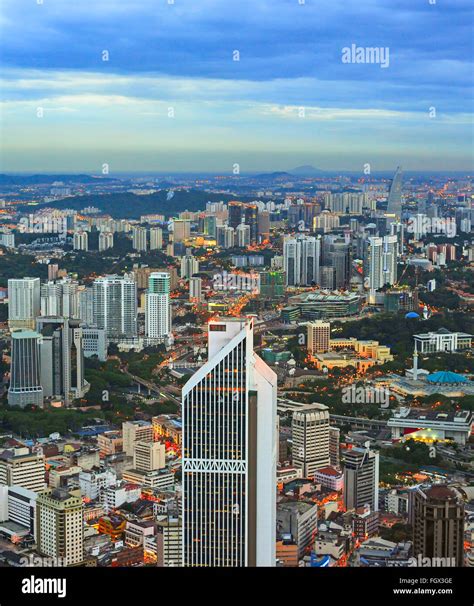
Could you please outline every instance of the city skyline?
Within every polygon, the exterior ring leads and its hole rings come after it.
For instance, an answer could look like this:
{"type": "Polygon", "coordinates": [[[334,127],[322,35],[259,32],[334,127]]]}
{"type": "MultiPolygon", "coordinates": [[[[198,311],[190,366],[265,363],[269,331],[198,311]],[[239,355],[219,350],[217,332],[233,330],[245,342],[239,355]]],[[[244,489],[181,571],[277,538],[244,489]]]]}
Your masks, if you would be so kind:
{"type": "Polygon", "coordinates": [[[441,4],[401,2],[393,9],[388,1],[365,0],[352,7],[342,2],[324,2],[323,9],[309,0],[280,2],[276,9],[266,0],[240,2],[230,9],[221,2],[209,0],[196,7],[186,0],[156,5],[147,0],[125,5],[110,0],[96,5],[88,0],[62,11],[60,2],[49,0],[22,11],[21,3],[5,2],[2,19],[4,80],[2,132],[2,172],[102,172],[106,163],[110,174],[122,171],[196,171],[233,173],[236,164],[241,172],[284,170],[309,163],[323,170],[373,171],[391,170],[400,163],[407,170],[472,170],[472,139],[467,128],[472,116],[472,81],[470,53],[469,2],[460,0],[445,10],[441,4]],[[380,61],[357,63],[357,49],[380,50],[380,61]]]}

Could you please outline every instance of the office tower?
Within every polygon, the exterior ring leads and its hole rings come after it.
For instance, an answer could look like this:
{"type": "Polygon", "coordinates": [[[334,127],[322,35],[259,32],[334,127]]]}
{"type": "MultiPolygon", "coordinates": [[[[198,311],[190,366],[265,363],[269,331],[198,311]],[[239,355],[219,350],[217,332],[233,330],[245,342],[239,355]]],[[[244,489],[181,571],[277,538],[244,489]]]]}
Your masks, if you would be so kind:
{"type": "Polygon", "coordinates": [[[53,281],[57,279],[59,266],[56,264],[49,263],[48,266],[48,281],[53,281]]]}
{"type": "Polygon", "coordinates": [[[123,440],[123,450],[127,456],[133,457],[135,445],[136,441],[153,442],[153,425],[144,421],[127,421],[122,424],[123,440]]]}
{"type": "Polygon", "coordinates": [[[331,266],[322,266],[320,269],[320,280],[322,289],[333,290],[335,289],[336,273],[336,269],[331,266]]]}
{"type": "Polygon", "coordinates": [[[83,517],[83,503],[80,490],[69,490],[61,488],[47,489],[38,496],[36,508],[37,512],[37,550],[40,554],[54,558],[61,566],[67,566],[78,564],[83,561],[84,524],[83,517]]]}
{"type": "Polygon", "coordinates": [[[114,236],[112,232],[109,231],[99,232],[98,242],[98,246],[99,252],[101,252],[114,247],[114,236]]]}
{"type": "Polygon", "coordinates": [[[82,341],[82,329],[78,320],[56,317],[39,317],[37,321],[37,331],[41,334],[40,355],[40,374],[44,398],[53,399],[58,398],[69,404],[75,399],[83,397],[89,388],[89,384],[85,381],[84,372],[84,359],[82,341]]]}
{"type": "Polygon", "coordinates": [[[345,451],[344,484],[344,504],[346,509],[356,509],[368,504],[372,511],[378,511],[379,457],[378,453],[372,451],[368,448],[360,448],[356,447],[345,451]]]}
{"type": "Polygon", "coordinates": [[[330,426],[329,431],[329,445],[330,465],[334,467],[339,468],[340,464],[340,429],[334,426],[330,426]]]}
{"type": "Polygon", "coordinates": [[[446,558],[444,566],[463,566],[464,516],[464,504],[459,494],[454,489],[442,484],[436,484],[427,488],[422,486],[415,489],[413,496],[413,551],[415,556],[421,556],[431,558],[431,566],[437,565],[435,558],[446,558]]]}
{"type": "Polygon", "coordinates": [[[242,203],[238,202],[229,202],[228,207],[228,225],[234,229],[238,227],[245,219],[245,207],[242,203]]]}
{"type": "Polygon", "coordinates": [[[370,290],[377,290],[386,285],[392,285],[396,283],[397,279],[398,240],[396,235],[391,236],[377,237],[371,237],[367,240],[365,271],[367,286],[370,290]]]}
{"type": "Polygon", "coordinates": [[[139,252],[147,252],[147,231],[145,227],[134,227],[132,230],[132,248],[139,252]]]}
{"type": "Polygon", "coordinates": [[[402,171],[401,167],[398,167],[393,178],[389,192],[388,198],[387,209],[387,215],[394,216],[399,222],[401,218],[402,208],[402,171]]]}
{"type": "Polygon", "coordinates": [[[204,235],[208,236],[212,238],[215,238],[217,234],[217,217],[214,215],[205,215],[203,223],[203,229],[204,235]]]}
{"type": "Polygon", "coordinates": [[[202,278],[191,278],[189,284],[189,301],[200,302],[202,301],[202,278]]]}
{"type": "Polygon", "coordinates": [[[190,254],[186,254],[186,256],[182,257],[181,262],[181,277],[188,279],[192,277],[195,274],[199,272],[199,263],[197,259],[190,254]]]}
{"type": "Polygon", "coordinates": [[[287,286],[302,286],[320,283],[320,268],[321,244],[318,238],[302,235],[298,235],[294,237],[291,236],[284,239],[283,247],[284,267],[286,274],[286,282],[287,286]]]}
{"type": "Polygon", "coordinates": [[[133,451],[134,469],[146,472],[161,469],[165,467],[165,445],[160,442],[135,441],[134,444],[133,451]]]}
{"type": "Polygon", "coordinates": [[[30,278],[26,277],[21,279],[8,279],[8,323],[10,330],[25,328],[34,329],[35,327],[36,318],[40,315],[40,278],[30,278]]]}
{"type": "Polygon", "coordinates": [[[270,211],[262,211],[258,213],[258,236],[261,241],[269,240],[270,236],[270,211]]]}
{"type": "Polygon", "coordinates": [[[75,231],[73,235],[73,250],[88,251],[88,233],[85,231],[79,230],[81,231],[75,231]]]}
{"type": "Polygon", "coordinates": [[[329,322],[319,321],[318,321],[307,324],[307,347],[308,351],[312,356],[316,353],[328,352],[330,348],[330,338],[331,326],[329,322]]]}
{"type": "Polygon", "coordinates": [[[137,300],[136,283],[130,278],[113,275],[96,279],[93,284],[93,324],[99,328],[105,329],[108,339],[132,338],[137,335],[137,300]]]}
{"type": "Polygon", "coordinates": [[[258,236],[258,210],[256,204],[247,204],[245,207],[244,217],[245,215],[245,224],[249,227],[249,231],[250,241],[253,244],[257,242],[258,236]]]}
{"type": "Polygon", "coordinates": [[[208,323],[208,362],[198,370],[185,385],[182,392],[183,435],[183,566],[274,566],[275,560],[276,492],[276,400],[277,378],[275,374],[253,350],[253,319],[227,319],[208,323]]]}
{"type": "Polygon", "coordinates": [[[318,505],[310,501],[298,501],[290,499],[278,503],[276,515],[278,532],[280,536],[285,535],[290,537],[293,542],[297,545],[297,554],[298,560],[302,558],[307,550],[313,547],[315,538],[318,528],[318,505]]]}
{"type": "Polygon", "coordinates": [[[163,230],[158,227],[151,227],[150,230],[150,250],[161,250],[163,247],[163,230]]]}
{"type": "Polygon", "coordinates": [[[334,268],[335,289],[348,289],[351,277],[351,267],[352,263],[351,252],[351,247],[344,242],[338,241],[335,236],[328,235],[323,237],[323,252],[322,256],[324,265],[330,266],[334,268]]]}
{"type": "Polygon", "coordinates": [[[235,229],[236,241],[236,246],[243,248],[249,246],[251,242],[251,231],[250,226],[242,223],[235,229]]]}
{"type": "Polygon", "coordinates": [[[36,332],[29,330],[18,330],[11,333],[11,368],[10,385],[8,391],[8,401],[9,405],[23,408],[29,405],[43,406],[43,391],[40,374],[40,345],[41,335],[36,332]]]}
{"type": "Polygon", "coordinates": [[[176,567],[182,566],[182,522],[180,518],[176,517],[163,516],[158,517],[156,523],[157,559],[157,567],[176,567]]]}
{"type": "Polygon", "coordinates": [[[32,454],[27,447],[3,451],[0,455],[0,485],[15,486],[19,486],[26,489],[38,492],[45,488],[45,457],[41,454],[36,453],[32,454]]]}
{"type": "Polygon", "coordinates": [[[308,478],[312,478],[318,469],[328,466],[330,462],[329,453],[329,408],[322,404],[315,403],[305,405],[294,412],[292,418],[293,462],[294,466],[302,468],[304,477],[308,478]]]}
{"type": "Polygon", "coordinates": [[[189,239],[191,231],[191,223],[189,220],[179,219],[173,219],[173,242],[176,243],[182,242],[185,240],[189,239]]]}
{"type": "Polygon", "coordinates": [[[170,285],[170,277],[168,273],[164,272],[152,272],[149,277],[149,287],[146,294],[145,313],[145,333],[147,338],[152,339],[162,339],[170,335],[171,331],[170,285]]]}

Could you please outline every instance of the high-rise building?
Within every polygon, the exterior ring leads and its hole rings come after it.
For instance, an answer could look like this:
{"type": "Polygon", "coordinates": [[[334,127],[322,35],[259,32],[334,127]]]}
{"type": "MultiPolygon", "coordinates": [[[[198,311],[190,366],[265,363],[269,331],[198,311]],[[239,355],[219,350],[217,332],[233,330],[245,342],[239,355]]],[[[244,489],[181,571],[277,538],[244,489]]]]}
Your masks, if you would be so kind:
{"type": "Polygon", "coordinates": [[[48,281],[53,281],[57,279],[59,267],[57,264],[48,263],[48,281]]]}
{"type": "Polygon", "coordinates": [[[93,323],[99,328],[105,329],[108,338],[131,338],[137,336],[137,298],[136,283],[130,278],[112,275],[96,279],[93,284],[93,323]]]}
{"type": "Polygon", "coordinates": [[[38,497],[36,506],[37,514],[37,549],[40,554],[53,558],[62,566],[78,564],[84,560],[83,546],[84,536],[83,503],[80,490],[69,490],[61,488],[44,490],[38,497]]]}
{"type": "Polygon", "coordinates": [[[114,246],[114,236],[113,232],[105,231],[100,231],[98,239],[98,248],[99,252],[101,252],[111,248],[114,246]]]}
{"type": "Polygon", "coordinates": [[[19,486],[32,491],[39,492],[45,488],[45,457],[41,454],[35,453],[31,453],[27,447],[7,450],[0,453],[0,484],[11,486],[19,486]]]}
{"type": "Polygon", "coordinates": [[[153,424],[139,420],[137,421],[127,421],[122,424],[123,438],[123,450],[127,456],[134,456],[135,443],[138,441],[149,442],[153,442],[153,424]]]}
{"type": "Polygon", "coordinates": [[[235,229],[236,241],[236,245],[241,248],[244,248],[249,246],[251,242],[251,230],[250,226],[242,223],[235,229]]]}
{"type": "Polygon", "coordinates": [[[258,236],[260,241],[269,240],[270,236],[270,211],[261,211],[258,215],[258,236]]]}
{"type": "Polygon", "coordinates": [[[170,284],[170,277],[168,273],[164,272],[152,272],[149,277],[149,287],[146,294],[145,317],[145,334],[148,339],[163,339],[169,336],[171,332],[170,284]]]}
{"type": "Polygon", "coordinates": [[[75,231],[73,235],[73,249],[75,250],[88,251],[88,232],[81,230],[79,231],[75,231]]]}
{"type": "Polygon", "coordinates": [[[191,229],[191,223],[189,220],[181,219],[173,219],[173,242],[176,243],[182,242],[186,240],[190,237],[191,229]]]}
{"type": "Polygon", "coordinates": [[[365,263],[365,274],[367,283],[367,287],[371,290],[377,290],[386,285],[392,285],[396,283],[397,277],[398,239],[396,235],[390,236],[368,238],[365,263]]]}
{"type": "Polygon", "coordinates": [[[301,235],[286,237],[283,245],[284,267],[286,274],[286,282],[287,286],[302,286],[320,283],[320,258],[321,254],[320,245],[320,240],[311,236],[301,235]]]}
{"type": "Polygon", "coordinates": [[[163,230],[158,227],[151,227],[150,230],[150,250],[161,250],[163,247],[163,230]]]}
{"type": "Polygon", "coordinates": [[[275,565],[276,523],[276,401],[277,376],[253,350],[253,320],[225,319],[210,322],[208,336],[208,362],[195,373],[182,390],[183,429],[183,566],[271,566],[275,565]]]}
{"type": "Polygon", "coordinates": [[[330,426],[329,431],[329,447],[330,461],[330,465],[334,467],[339,468],[340,464],[340,429],[334,426],[330,426]]]}
{"type": "Polygon", "coordinates": [[[32,278],[27,277],[20,279],[8,279],[8,322],[10,330],[25,328],[35,329],[36,318],[40,315],[41,304],[40,306],[40,278],[32,278]]]}
{"type": "Polygon", "coordinates": [[[132,245],[133,249],[139,252],[146,252],[148,247],[147,246],[147,231],[145,227],[136,226],[132,230],[132,245]]]}
{"type": "Polygon", "coordinates": [[[316,353],[327,352],[330,348],[329,344],[330,338],[331,326],[329,322],[319,321],[308,323],[307,328],[307,339],[308,343],[307,348],[309,353],[313,355],[316,353]]]}
{"type": "Polygon", "coordinates": [[[56,282],[49,281],[41,285],[41,316],[59,316],[78,319],[80,315],[79,292],[78,283],[68,279],[64,279],[56,282]]]}
{"type": "Polygon", "coordinates": [[[202,279],[197,277],[192,277],[189,282],[189,300],[191,301],[198,302],[202,301],[202,279]]]}
{"type": "Polygon", "coordinates": [[[228,225],[234,229],[238,227],[242,222],[245,218],[245,207],[244,203],[232,201],[234,202],[229,202],[228,207],[228,225]]]}
{"type": "Polygon", "coordinates": [[[225,249],[233,248],[235,243],[235,229],[229,226],[224,225],[222,226],[217,226],[217,245],[225,249]]]}
{"type": "Polygon", "coordinates": [[[133,449],[134,469],[146,472],[161,469],[165,467],[165,445],[160,442],[135,441],[133,449]]]}
{"type": "Polygon", "coordinates": [[[191,278],[195,274],[199,272],[199,262],[195,257],[190,254],[186,254],[181,260],[181,277],[187,279],[191,278]]]}
{"type": "Polygon", "coordinates": [[[158,517],[156,524],[157,558],[157,567],[177,567],[182,566],[182,522],[180,518],[176,517],[163,516],[158,517]]]}
{"type": "Polygon", "coordinates": [[[458,493],[453,489],[445,485],[435,484],[428,488],[420,487],[415,490],[413,505],[413,551],[415,556],[421,556],[431,558],[431,566],[437,566],[436,558],[445,558],[444,566],[463,566],[464,553],[463,549],[464,533],[464,504],[458,493]]]}
{"type": "Polygon", "coordinates": [[[387,210],[387,215],[393,215],[399,222],[401,218],[402,206],[402,171],[401,167],[398,167],[393,178],[388,197],[387,210]]]}
{"type": "Polygon", "coordinates": [[[356,509],[362,507],[367,504],[370,506],[371,511],[378,511],[379,457],[378,453],[366,448],[355,447],[345,451],[344,484],[344,504],[347,509],[356,509]]]}
{"type": "Polygon", "coordinates": [[[63,400],[67,405],[74,399],[83,397],[89,388],[89,384],[85,381],[84,372],[84,359],[82,341],[82,330],[79,320],[55,317],[39,317],[37,321],[37,329],[41,336],[40,353],[40,374],[44,398],[53,399],[58,398],[63,400]]]}
{"type": "Polygon", "coordinates": [[[317,403],[304,405],[293,412],[292,421],[293,459],[293,465],[302,468],[304,477],[308,478],[312,478],[317,470],[328,466],[330,462],[329,445],[329,410],[327,406],[317,403]]]}
{"type": "Polygon", "coordinates": [[[11,368],[10,385],[8,391],[8,403],[12,406],[19,406],[23,408],[28,405],[43,406],[43,390],[40,373],[40,347],[41,335],[36,332],[29,330],[19,330],[12,332],[11,338],[11,368]]]}

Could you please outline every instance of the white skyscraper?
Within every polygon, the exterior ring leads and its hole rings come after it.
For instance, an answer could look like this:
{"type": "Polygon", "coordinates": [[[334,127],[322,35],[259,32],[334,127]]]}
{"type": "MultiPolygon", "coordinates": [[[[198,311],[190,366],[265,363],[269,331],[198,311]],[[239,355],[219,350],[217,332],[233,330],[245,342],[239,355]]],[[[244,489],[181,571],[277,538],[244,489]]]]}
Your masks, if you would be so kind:
{"type": "Polygon", "coordinates": [[[36,319],[40,314],[40,278],[30,278],[26,277],[21,279],[8,279],[8,323],[11,330],[19,328],[27,328],[34,329],[35,325],[36,319]]]}
{"type": "Polygon", "coordinates": [[[114,236],[112,232],[106,231],[102,231],[104,232],[100,232],[99,236],[98,243],[99,252],[101,252],[108,249],[113,247],[114,243],[114,236]]]}
{"type": "Polygon", "coordinates": [[[150,250],[161,250],[163,247],[163,232],[161,228],[157,227],[151,227],[150,230],[150,250]]]}
{"type": "Polygon", "coordinates": [[[377,290],[381,288],[385,285],[392,285],[396,283],[397,277],[398,239],[396,235],[391,236],[377,237],[369,238],[366,255],[366,279],[367,287],[371,290],[377,290]]]}
{"type": "Polygon", "coordinates": [[[317,403],[305,405],[293,413],[292,422],[293,456],[293,464],[298,467],[302,468],[304,477],[309,478],[313,477],[317,470],[328,466],[330,462],[330,441],[329,434],[330,430],[329,419],[329,410],[327,406],[317,403]]]}
{"type": "Polygon", "coordinates": [[[276,416],[277,376],[253,350],[253,319],[226,319],[209,323],[208,343],[209,361],[195,373],[183,388],[182,397],[183,431],[183,565],[188,566],[271,566],[275,565],[276,521],[276,416]]]}
{"type": "Polygon", "coordinates": [[[132,230],[132,245],[133,249],[139,252],[147,252],[147,231],[145,227],[134,227],[132,230]]]}
{"type": "Polygon", "coordinates": [[[146,293],[145,318],[145,334],[148,339],[155,339],[162,340],[170,335],[171,331],[170,289],[170,274],[166,272],[152,272],[149,277],[149,287],[146,293]]]}
{"type": "Polygon", "coordinates": [[[187,279],[191,278],[194,274],[199,272],[199,261],[195,257],[190,254],[186,254],[186,256],[182,257],[181,262],[181,277],[187,279]]]}
{"type": "Polygon", "coordinates": [[[75,231],[73,235],[73,246],[74,250],[79,250],[88,251],[88,233],[85,231],[79,230],[81,231],[75,231]]]}
{"type": "Polygon", "coordinates": [[[320,267],[321,243],[319,239],[311,236],[300,235],[285,238],[283,247],[284,267],[286,274],[286,282],[287,286],[298,286],[311,285],[314,281],[315,285],[320,283],[320,267]]]}
{"type": "Polygon", "coordinates": [[[112,275],[96,279],[93,284],[93,323],[99,328],[105,329],[108,338],[132,338],[137,336],[137,297],[136,284],[131,278],[112,275]]]}

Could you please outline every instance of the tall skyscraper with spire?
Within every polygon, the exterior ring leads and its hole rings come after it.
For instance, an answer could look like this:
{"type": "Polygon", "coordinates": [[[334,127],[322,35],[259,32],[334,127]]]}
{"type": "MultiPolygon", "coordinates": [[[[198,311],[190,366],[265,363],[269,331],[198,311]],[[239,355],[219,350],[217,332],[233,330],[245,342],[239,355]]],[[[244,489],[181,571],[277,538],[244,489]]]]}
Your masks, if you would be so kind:
{"type": "Polygon", "coordinates": [[[387,216],[395,216],[399,220],[401,219],[402,203],[402,168],[399,166],[396,171],[391,185],[388,198],[387,211],[387,216]]]}
{"type": "Polygon", "coordinates": [[[208,332],[208,362],[195,373],[183,388],[182,402],[183,426],[183,565],[188,566],[223,566],[230,567],[275,565],[276,525],[276,420],[277,376],[253,350],[253,319],[227,319],[209,322],[208,332]]]}

